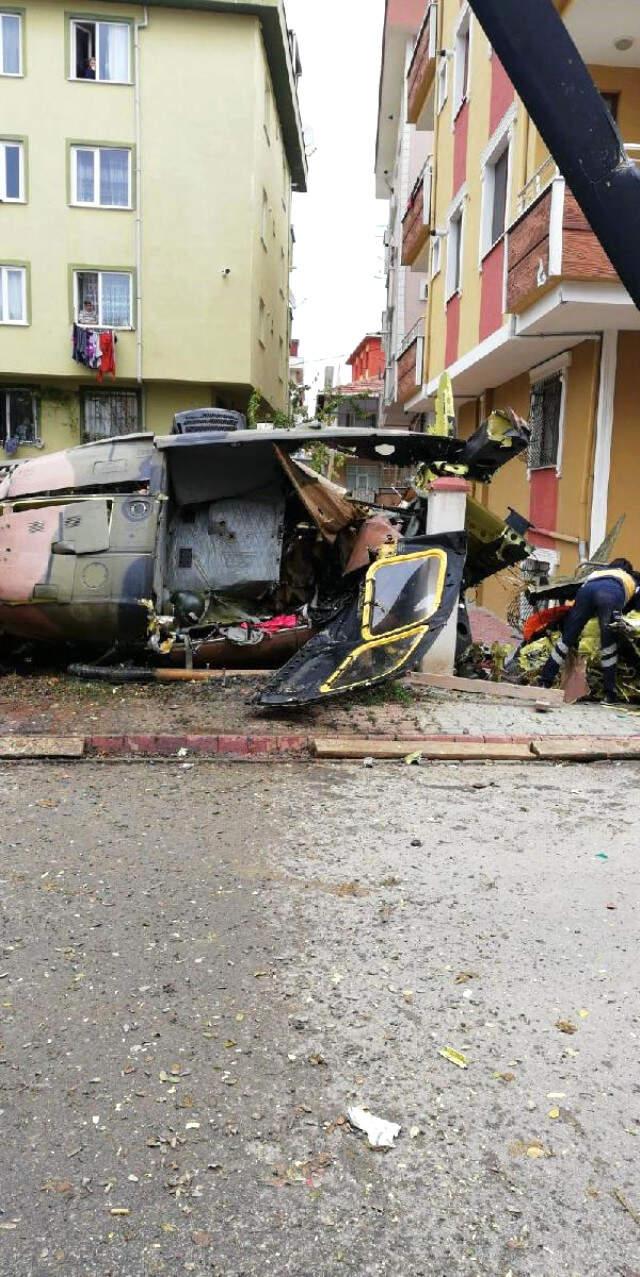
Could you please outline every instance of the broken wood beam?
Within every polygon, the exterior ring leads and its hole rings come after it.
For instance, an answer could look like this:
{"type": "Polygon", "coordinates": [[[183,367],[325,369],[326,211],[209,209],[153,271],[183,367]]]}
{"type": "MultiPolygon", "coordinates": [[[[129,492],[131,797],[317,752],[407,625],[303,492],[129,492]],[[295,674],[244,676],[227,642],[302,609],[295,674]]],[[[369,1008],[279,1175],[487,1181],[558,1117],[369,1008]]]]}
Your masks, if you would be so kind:
{"type": "Polygon", "coordinates": [[[511,699],[551,706],[559,706],[565,703],[564,690],[551,689],[454,676],[422,673],[412,673],[407,676],[408,685],[417,688],[422,687],[476,694],[482,697],[492,697],[502,699],[511,699]]]}
{"type": "Polygon", "coordinates": [[[626,741],[604,738],[584,737],[567,739],[539,739],[532,741],[532,751],[535,757],[547,761],[572,761],[627,760],[640,759],[640,738],[630,738],[626,741]]]}
{"type": "Polygon", "coordinates": [[[0,735],[0,758],[78,758],[84,755],[85,737],[70,737],[43,735],[30,736],[20,735],[0,735]]]}
{"type": "Polygon", "coordinates": [[[335,737],[331,738],[314,738],[311,745],[317,757],[325,759],[360,759],[369,757],[384,760],[401,760],[410,755],[421,755],[426,761],[530,761],[532,756],[530,743],[477,741],[433,741],[376,739],[335,737]]]}

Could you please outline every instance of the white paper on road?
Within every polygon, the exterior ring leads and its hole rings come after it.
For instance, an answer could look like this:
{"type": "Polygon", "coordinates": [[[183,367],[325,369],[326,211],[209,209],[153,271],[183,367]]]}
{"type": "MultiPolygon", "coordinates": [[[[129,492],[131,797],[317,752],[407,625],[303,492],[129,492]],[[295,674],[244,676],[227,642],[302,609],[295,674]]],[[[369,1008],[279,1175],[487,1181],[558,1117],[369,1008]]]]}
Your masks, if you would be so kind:
{"type": "Polygon", "coordinates": [[[362,1131],[367,1135],[370,1147],[375,1148],[390,1148],[401,1131],[401,1126],[375,1116],[363,1108],[359,1107],[353,1107],[348,1110],[347,1116],[351,1125],[362,1131]]]}

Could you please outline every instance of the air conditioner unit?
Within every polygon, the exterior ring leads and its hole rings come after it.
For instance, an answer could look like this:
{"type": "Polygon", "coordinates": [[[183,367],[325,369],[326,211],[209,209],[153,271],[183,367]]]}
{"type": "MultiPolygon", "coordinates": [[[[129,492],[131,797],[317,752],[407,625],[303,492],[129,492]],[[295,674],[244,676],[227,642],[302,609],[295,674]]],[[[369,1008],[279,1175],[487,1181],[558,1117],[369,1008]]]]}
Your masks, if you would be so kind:
{"type": "Polygon", "coordinates": [[[421,302],[426,303],[428,299],[429,291],[429,284],[427,280],[421,280],[419,286],[419,298],[421,302]]]}

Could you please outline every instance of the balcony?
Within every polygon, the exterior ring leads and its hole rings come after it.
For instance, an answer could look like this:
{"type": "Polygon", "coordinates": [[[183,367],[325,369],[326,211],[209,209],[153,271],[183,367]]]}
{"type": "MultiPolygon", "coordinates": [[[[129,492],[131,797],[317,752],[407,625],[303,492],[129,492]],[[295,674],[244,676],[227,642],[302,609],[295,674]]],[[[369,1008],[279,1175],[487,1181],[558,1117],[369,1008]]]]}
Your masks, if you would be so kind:
{"type": "Polygon", "coordinates": [[[414,51],[407,75],[407,117],[410,124],[418,124],[433,85],[435,76],[437,32],[437,5],[430,2],[427,6],[425,17],[417,37],[414,51]]]}
{"type": "Polygon", "coordinates": [[[431,184],[431,170],[428,164],[420,174],[412,191],[402,223],[402,249],[401,264],[422,271],[428,266],[428,253],[430,222],[431,184]]]}
{"type": "MultiPolygon", "coordinates": [[[[538,303],[538,310],[549,316],[549,304],[543,305],[543,299],[563,285],[556,309],[564,308],[563,325],[567,331],[580,321],[573,308],[580,298],[589,303],[587,310],[583,310],[584,321],[595,328],[614,326],[614,310],[602,311],[609,304],[614,306],[616,323],[621,319],[620,308],[632,305],[611,263],[553,162],[548,158],[520,194],[519,202],[520,214],[508,231],[507,311],[520,316],[538,303]],[[571,315],[565,306],[573,302],[571,315]]],[[[626,149],[634,160],[640,160],[640,146],[628,145],[626,149]]]]}
{"type": "Polygon", "coordinates": [[[397,398],[400,403],[405,404],[415,396],[417,388],[421,386],[422,380],[424,357],[424,320],[420,319],[406,337],[397,360],[397,398]]]}

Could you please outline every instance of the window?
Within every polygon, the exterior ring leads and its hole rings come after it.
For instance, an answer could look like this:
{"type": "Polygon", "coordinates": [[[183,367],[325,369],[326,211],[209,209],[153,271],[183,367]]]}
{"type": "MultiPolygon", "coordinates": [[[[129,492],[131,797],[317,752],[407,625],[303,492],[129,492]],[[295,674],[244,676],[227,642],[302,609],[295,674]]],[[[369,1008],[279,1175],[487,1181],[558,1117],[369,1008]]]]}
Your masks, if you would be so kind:
{"type": "Polygon", "coordinates": [[[137,432],[139,428],[139,397],[137,391],[120,390],[118,391],[85,391],[82,398],[83,420],[83,433],[86,441],[94,441],[137,432]]]}
{"type": "Polygon", "coordinates": [[[260,298],[259,303],[258,330],[258,339],[261,345],[264,347],[266,346],[266,309],[265,304],[262,298],[260,298]]]}
{"type": "Polygon", "coordinates": [[[491,241],[494,245],[502,236],[505,230],[507,206],[507,193],[509,158],[509,150],[507,146],[492,166],[493,172],[493,191],[491,229],[491,241]]]}
{"type": "Polygon", "coordinates": [[[132,275],[127,272],[93,271],[77,271],[75,275],[75,311],[76,321],[79,325],[91,327],[120,328],[132,328],[132,275]]]}
{"type": "Polygon", "coordinates": [[[469,91],[470,65],[470,14],[467,10],[458,28],[455,43],[455,78],[454,101],[453,107],[455,116],[468,97],[469,91]]]}
{"type": "Polygon", "coordinates": [[[263,190],[262,199],[261,222],[261,240],[264,248],[267,249],[267,241],[269,221],[269,214],[268,197],[266,191],[263,190]]]}
{"type": "Polygon", "coordinates": [[[124,83],[130,82],[130,26],[126,23],[94,22],[77,19],[71,21],[71,78],[124,83]]]}
{"type": "Polygon", "coordinates": [[[532,384],[530,416],[532,433],[529,451],[529,469],[534,470],[546,467],[557,467],[559,458],[564,382],[562,372],[532,384]]]}
{"type": "Polygon", "coordinates": [[[26,268],[22,266],[0,265],[0,324],[27,324],[26,278],[26,268]]]}
{"type": "Polygon", "coordinates": [[[438,114],[442,111],[448,96],[448,60],[446,55],[442,55],[440,59],[437,76],[437,110],[438,114]]]}
{"type": "Polygon", "coordinates": [[[20,388],[0,388],[0,444],[4,445],[8,439],[16,440],[20,443],[34,443],[38,441],[38,421],[36,396],[30,389],[20,388]]]}
{"type": "Polygon", "coordinates": [[[21,16],[17,14],[0,12],[0,74],[10,76],[20,76],[22,72],[22,39],[21,16]]]}
{"type": "Polygon", "coordinates": [[[0,140],[0,202],[24,202],[25,198],[24,165],[24,147],[21,142],[6,140],[0,140]]]}
{"type": "Polygon", "coordinates": [[[619,100],[620,96],[619,92],[601,92],[600,96],[607,107],[614,121],[617,123],[618,117],[619,100]]]}
{"type": "Polygon", "coordinates": [[[447,300],[461,291],[462,279],[462,246],[463,224],[463,210],[460,206],[450,219],[448,235],[447,266],[447,300]]]}
{"type": "Polygon", "coordinates": [[[131,149],[114,147],[100,148],[73,146],[71,150],[71,202],[78,205],[108,208],[131,208],[131,149]]]}
{"type": "Polygon", "coordinates": [[[502,238],[506,228],[509,169],[509,135],[500,142],[500,147],[486,164],[484,171],[483,218],[481,244],[481,256],[486,255],[502,238]]]}

